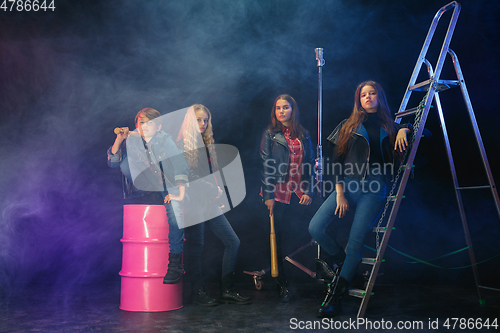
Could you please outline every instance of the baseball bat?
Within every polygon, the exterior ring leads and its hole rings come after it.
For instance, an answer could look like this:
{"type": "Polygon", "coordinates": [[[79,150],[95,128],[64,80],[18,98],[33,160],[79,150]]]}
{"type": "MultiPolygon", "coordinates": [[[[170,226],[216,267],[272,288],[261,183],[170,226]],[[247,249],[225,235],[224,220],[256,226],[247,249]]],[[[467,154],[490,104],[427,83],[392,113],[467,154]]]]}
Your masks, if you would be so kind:
{"type": "Polygon", "coordinates": [[[276,238],[274,226],[274,217],[273,213],[270,217],[270,237],[271,259],[271,275],[272,277],[276,277],[279,275],[278,270],[277,246],[276,242],[276,238]]]}
{"type": "Polygon", "coordinates": [[[116,135],[121,134],[125,132],[128,132],[129,130],[129,128],[128,127],[120,128],[116,127],[114,130],[114,132],[116,135]]]}
{"type": "Polygon", "coordinates": [[[116,135],[121,134],[128,133],[129,136],[138,137],[140,137],[140,133],[139,133],[136,131],[129,131],[129,129],[128,127],[120,128],[116,127],[114,130],[114,132],[116,135]]]}

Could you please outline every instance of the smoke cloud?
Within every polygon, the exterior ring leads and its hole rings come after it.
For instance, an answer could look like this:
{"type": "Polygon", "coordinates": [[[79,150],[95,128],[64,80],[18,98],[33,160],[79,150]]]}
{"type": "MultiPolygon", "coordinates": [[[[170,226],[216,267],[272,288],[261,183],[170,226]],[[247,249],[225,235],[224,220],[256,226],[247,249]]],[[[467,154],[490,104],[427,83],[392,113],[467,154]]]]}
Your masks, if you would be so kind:
{"type": "MultiPolygon", "coordinates": [[[[323,46],[325,54],[323,85],[324,137],[351,112],[355,86],[366,79],[374,79],[384,86],[392,109],[396,111],[433,16],[443,4],[439,1],[228,1],[61,1],[54,12],[1,13],[0,41],[0,289],[3,294],[13,293],[18,289],[40,284],[66,289],[93,283],[117,282],[121,263],[122,196],[119,171],[106,167],[106,151],[114,141],[113,127],[132,127],[135,114],[144,107],[152,107],[164,114],[197,103],[205,104],[212,111],[215,141],[237,147],[240,152],[247,186],[245,201],[226,215],[242,241],[238,271],[260,269],[267,265],[266,251],[254,251],[267,245],[266,213],[259,197],[259,160],[257,149],[262,132],[268,124],[272,100],[281,93],[289,93],[298,101],[303,125],[309,129],[315,145],[318,77],[314,48],[323,46]]],[[[487,150],[494,156],[496,147],[494,106],[483,98],[494,96],[495,86],[483,86],[500,75],[498,38],[500,5],[496,2],[477,1],[463,5],[452,46],[460,57],[487,150]]],[[[425,239],[429,232],[451,241],[441,251],[453,250],[462,244],[460,226],[436,223],[440,219],[455,220],[454,213],[439,215],[443,207],[431,203],[442,198],[441,194],[454,196],[442,179],[449,177],[437,120],[430,117],[428,127],[435,134],[430,147],[424,147],[420,174],[425,181],[417,180],[409,185],[418,189],[406,215],[418,210],[423,215],[411,232],[425,239]],[[452,227],[458,234],[448,233],[452,227]]],[[[490,234],[473,232],[484,244],[478,256],[485,258],[499,248],[492,245],[498,230],[493,209],[489,206],[483,213],[471,213],[479,221],[488,221],[490,234]]],[[[214,255],[220,260],[220,244],[207,233],[207,257],[214,255]]],[[[402,226],[404,234],[391,236],[404,247],[409,230],[402,226]]],[[[422,248],[437,248],[437,244],[421,243],[412,249],[417,256],[422,248]]],[[[459,125],[462,118],[450,111],[451,124],[459,125]]],[[[491,162],[494,175],[498,177],[498,162],[491,162]]],[[[450,110],[461,109],[452,97],[450,110]]],[[[459,139],[458,146],[468,145],[459,139]]]]}

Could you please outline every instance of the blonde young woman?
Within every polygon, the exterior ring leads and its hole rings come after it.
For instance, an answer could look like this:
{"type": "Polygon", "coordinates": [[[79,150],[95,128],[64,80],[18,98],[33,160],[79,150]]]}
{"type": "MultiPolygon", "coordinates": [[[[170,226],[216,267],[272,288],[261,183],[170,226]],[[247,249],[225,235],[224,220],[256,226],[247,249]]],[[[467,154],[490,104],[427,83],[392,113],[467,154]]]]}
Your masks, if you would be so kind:
{"type": "Polygon", "coordinates": [[[186,114],[179,134],[177,138],[177,145],[183,152],[189,168],[189,195],[190,199],[186,211],[186,220],[195,221],[206,221],[186,228],[186,255],[187,275],[191,279],[193,303],[210,307],[219,303],[246,304],[251,303],[251,298],[240,294],[234,287],[234,274],[237,257],[240,244],[240,240],[215,201],[223,194],[223,185],[217,183],[215,178],[210,175],[218,170],[217,158],[215,150],[210,110],[201,104],[196,104],[189,108],[186,114]],[[203,277],[201,263],[202,252],[204,244],[204,233],[206,224],[224,244],[224,251],[222,261],[222,273],[219,300],[210,297],[203,287],[203,277]]]}

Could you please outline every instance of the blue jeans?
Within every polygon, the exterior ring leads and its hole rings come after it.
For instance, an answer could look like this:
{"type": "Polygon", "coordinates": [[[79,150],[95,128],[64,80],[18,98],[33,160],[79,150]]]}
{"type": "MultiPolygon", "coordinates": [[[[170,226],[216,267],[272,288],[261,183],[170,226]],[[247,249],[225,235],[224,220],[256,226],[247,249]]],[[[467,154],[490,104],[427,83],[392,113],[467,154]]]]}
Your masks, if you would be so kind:
{"type": "Polygon", "coordinates": [[[235,271],[235,267],[238,253],[240,245],[240,241],[230,224],[226,218],[223,214],[220,215],[206,222],[214,233],[223,243],[225,247],[222,260],[222,277],[226,276],[226,275],[235,271]]]}
{"type": "Polygon", "coordinates": [[[148,192],[140,191],[138,197],[129,197],[124,200],[124,204],[134,204],[157,205],[165,205],[166,213],[168,219],[169,229],[169,241],[170,253],[180,254],[183,253],[184,229],[180,228],[179,227],[177,222],[180,221],[179,226],[184,226],[183,213],[184,200],[183,202],[173,200],[169,203],[164,203],[164,198],[166,194],[162,192],[148,192]]]}
{"type": "Polygon", "coordinates": [[[179,227],[179,225],[183,227],[183,202],[172,200],[171,199],[170,203],[164,203],[166,210],[166,214],[168,219],[169,229],[169,241],[170,253],[179,254],[183,254],[184,229],[179,227]]]}
{"type": "MultiPolygon", "coordinates": [[[[186,272],[190,275],[190,279],[193,285],[192,289],[197,290],[201,288],[203,278],[201,260],[202,252],[204,245],[204,236],[205,224],[208,224],[210,228],[214,233],[224,244],[224,251],[222,261],[222,277],[235,271],[235,266],[240,245],[240,241],[229,222],[216,205],[212,205],[209,209],[219,210],[220,215],[205,222],[194,225],[186,228],[186,239],[187,247],[186,260],[187,268],[186,272]]],[[[189,207],[188,214],[192,213],[196,211],[196,207],[189,207]]]]}
{"type": "MultiPolygon", "coordinates": [[[[349,211],[355,210],[354,217],[349,235],[348,246],[344,263],[341,270],[340,276],[350,282],[354,276],[362,254],[365,236],[370,231],[377,219],[385,202],[386,194],[385,177],[377,176],[369,176],[364,180],[349,178],[345,178],[344,190],[344,194],[349,204],[349,211]]],[[[341,246],[337,242],[334,228],[329,228],[342,222],[335,213],[337,205],[336,191],[334,191],[324,202],[313,217],[309,225],[309,231],[311,235],[326,252],[333,256],[337,255],[343,251],[341,246]]]]}

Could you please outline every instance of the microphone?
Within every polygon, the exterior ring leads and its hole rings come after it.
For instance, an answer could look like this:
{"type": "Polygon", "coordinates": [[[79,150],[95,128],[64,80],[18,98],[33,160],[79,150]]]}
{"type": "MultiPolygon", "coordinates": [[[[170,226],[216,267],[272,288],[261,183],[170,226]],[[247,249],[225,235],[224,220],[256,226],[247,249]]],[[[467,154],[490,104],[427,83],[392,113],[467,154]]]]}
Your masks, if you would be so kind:
{"type": "Polygon", "coordinates": [[[323,48],[315,48],[315,49],[317,64],[318,67],[322,67],[325,63],[324,59],[323,58],[323,48]]]}

